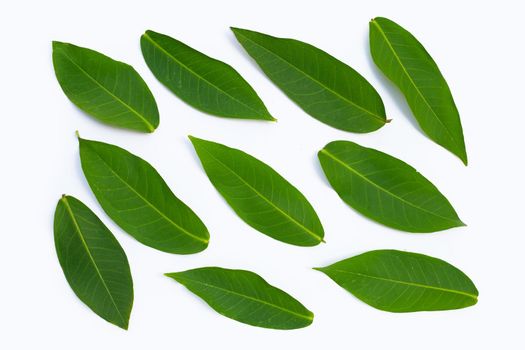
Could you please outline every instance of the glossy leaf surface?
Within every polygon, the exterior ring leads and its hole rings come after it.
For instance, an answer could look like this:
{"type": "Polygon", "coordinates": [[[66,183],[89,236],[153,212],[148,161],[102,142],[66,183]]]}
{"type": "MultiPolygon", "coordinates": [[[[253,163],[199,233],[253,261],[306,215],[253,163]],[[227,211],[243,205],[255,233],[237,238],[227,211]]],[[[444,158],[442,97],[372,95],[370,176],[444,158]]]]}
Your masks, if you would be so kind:
{"type": "Polygon", "coordinates": [[[163,179],[151,165],[142,159],[119,147],[101,142],[79,139],[82,168],[86,178],[98,201],[107,214],[123,229],[139,241],[146,245],[169,253],[188,254],[202,251],[208,246],[209,234],[204,224],[191,209],[175,196],[163,179]]]}
{"type": "Polygon", "coordinates": [[[301,192],[269,166],[248,154],[242,151],[213,142],[190,137],[195,149],[210,180],[215,187],[241,219],[257,230],[275,239],[291,244],[302,246],[313,246],[318,244],[323,240],[324,231],[320,221],[314,209],[301,192]]]}
{"type": "Polygon", "coordinates": [[[269,284],[258,275],[250,271],[225,269],[217,267],[206,267],[175,273],[169,273],[165,276],[173,278],[202,299],[211,307],[222,315],[240,322],[255,326],[276,329],[293,329],[306,327],[312,323],[314,315],[298,301],[285,292],[269,284]]]}
{"type": "Polygon", "coordinates": [[[144,59],[156,78],[186,103],[204,112],[223,117],[251,119],[275,120],[269,113],[261,100],[254,90],[237,71],[227,64],[212,58],[171,37],[148,30],[141,38],[141,46],[144,59]]]}
{"type": "Polygon", "coordinates": [[[57,255],[67,281],[80,300],[102,318],[122,328],[127,329],[133,302],[133,284],[130,269],[126,255],[118,242],[110,231],[90,209],[74,197],[64,195],[57,204],[54,220],[54,237],[57,255]]]}
{"type": "Polygon", "coordinates": [[[56,76],[66,96],[77,106],[85,112],[103,122],[111,125],[143,132],[153,132],[159,124],[159,115],[156,103],[152,94],[144,81],[130,65],[114,60],[98,52],[66,43],[53,42],[53,62],[56,76]]]}
{"type": "Polygon", "coordinates": [[[334,141],[325,146],[318,154],[319,159],[324,172],[332,187],[345,202],[364,215],[385,225],[401,230],[411,232],[433,232],[464,225],[449,202],[432,183],[411,166],[400,160],[382,152],[361,146],[349,141],[334,141]]]}
{"type": "Polygon", "coordinates": [[[460,117],[448,85],[435,62],[418,40],[409,32],[389,19],[378,17],[370,22],[370,46],[373,59],[376,64],[387,77],[401,90],[422,130],[426,133],[429,138],[458,156],[467,165],[467,157],[460,117]]]}
{"type": "Polygon", "coordinates": [[[383,103],[379,95],[366,79],[350,67],[327,53],[311,45],[297,40],[278,38],[245,29],[231,28],[239,42],[267,75],[283,92],[306,112],[320,121],[338,129],[360,133],[369,132],[379,129],[387,122],[383,103]]]}
{"type": "Polygon", "coordinates": [[[346,259],[329,266],[317,269],[327,275],[339,285],[364,302],[378,309],[393,312],[431,311],[457,309],[468,307],[477,303],[478,291],[472,281],[462,271],[442,260],[425,255],[394,250],[376,250],[346,259]]]}

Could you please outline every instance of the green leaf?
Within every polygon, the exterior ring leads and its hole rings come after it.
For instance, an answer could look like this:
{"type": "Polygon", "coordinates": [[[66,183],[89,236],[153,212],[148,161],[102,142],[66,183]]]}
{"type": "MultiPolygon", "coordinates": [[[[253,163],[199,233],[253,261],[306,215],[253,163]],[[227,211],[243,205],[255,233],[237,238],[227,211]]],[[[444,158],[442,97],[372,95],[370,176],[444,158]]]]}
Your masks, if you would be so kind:
{"type": "Polygon", "coordinates": [[[173,278],[202,299],[211,307],[220,314],[243,323],[259,327],[275,329],[294,329],[306,327],[312,323],[314,315],[298,301],[285,292],[269,284],[258,275],[250,271],[225,269],[217,267],[205,267],[176,273],[167,273],[166,276],[173,278]]]}
{"type": "Polygon", "coordinates": [[[223,117],[248,119],[275,120],[269,113],[264,104],[254,90],[242,77],[237,71],[227,64],[212,58],[198,51],[171,37],[148,30],[141,38],[141,46],[144,59],[156,78],[181,99],[197,109],[210,114],[223,117]]]}
{"type": "Polygon", "coordinates": [[[350,67],[323,51],[311,45],[297,40],[278,38],[245,29],[231,28],[239,42],[257,63],[268,77],[291,99],[307,113],[322,122],[341,130],[362,133],[369,132],[379,129],[387,122],[383,103],[379,95],[366,79],[350,67]]]}
{"type": "Polygon", "coordinates": [[[458,156],[466,165],[468,163],[460,117],[449,88],[437,65],[429,54],[421,44],[413,35],[397,24],[388,19],[379,17],[370,21],[370,46],[373,60],[380,69],[403,93],[413,113],[421,128],[429,138],[458,156]]]}
{"type": "Polygon", "coordinates": [[[163,179],[151,165],[142,159],[117,146],[95,141],[85,140],[79,138],[80,154],[83,172],[98,201],[107,214],[123,229],[143,244],[168,253],[189,254],[202,251],[208,246],[209,234],[204,224],[192,210],[174,195],[163,179]]]}
{"type": "Polygon", "coordinates": [[[67,281],[80,300],[102,318],[122,328],[127,329],[133,302],[133,284],[130,269],[126,255],[121,246],[110,231],[90,209],[74,197],[64,195],[59,201],[56,208],[54,220],[54,237],[57,255],[67,281]]]}
{"type": "Polygon", "coordinates": [[[324,273],[342,287],[364,302],[378,309],[393,312],[409,312],[447,310],[464,308],[477,303],[478,292],[474,284],[462,271],[442,260],[425,255],[394,250],[376,250],[343,260],[326,267],[315,269],[324,273]]]}
{"type": "Polygon", "coordinates": [[[323,241],[324,231],[321,223],[314,209],[301,192],[269,166],[248,154],[239,150],[216,143],[189,136],[211,182],[241,219],[257,230],[273,238],[283,242],[300,246],[314,246],[323,241]]]}
{"type": "Polygon", "coordinates": [[[142,78],[130,65],[117,61],[95,51],[70,44],[54,41],[53,46],[53,61],[56,77],[66,96],[77,106],[85,112],[103,122],[111,125],[143,132],[153,132],[159,124],[159,115],[156,103],[151,92],[142,78]]]}
{"type": "Polygon", "coordinates": [[[318,154],[321,165],[326,176],[331,185],[343,201],[364,215],[385,225],[401,230],[411,232],[433,232],[464,225],[449,202],[434,185],[408,164],[383,152],[361,146],[349,141],[335,141],[326,145],[318,154]]]}

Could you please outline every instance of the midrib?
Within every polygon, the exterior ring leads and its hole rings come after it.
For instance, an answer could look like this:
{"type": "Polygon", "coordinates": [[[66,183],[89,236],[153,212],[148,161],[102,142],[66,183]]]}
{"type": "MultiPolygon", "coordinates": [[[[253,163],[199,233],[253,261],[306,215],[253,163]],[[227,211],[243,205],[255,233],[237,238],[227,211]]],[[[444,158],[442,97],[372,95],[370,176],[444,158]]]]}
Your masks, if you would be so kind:
{"type": "Polygon", "coordinates": [[[303,315],[282,307],[268,302],[263,300],[259,299],[243,294],[230,290],[214,285],[210,284],[200,281],[177,276],[178,279],[189,281],[198,284],[205,286],[209,288],[213,288],[227,293],[231,294],[253,301],[272,307],[285,312],[310,321],[314,318],[307,316],[303,315]]]}
{"type": "Polygon", "coordinates": [[[372,181],[365,176],[358,172],[347,164],[325,149],[322,149],[321,152],[325,154],[339,164],[378,189],[403,202],[412,207],[420,210],[439,218],[452,222],[457,223],[457,221],[437,214],[424,208],[418,206],[412,203],[382,187],[372,181]]]}
{"type": "Polygon", "coordinates": [[[143,196],[124,180],[119,174],[115,172],[105,160],[101,156],[94,152],[98,157],[106,166],[115,177],[119,180],[129,189],[149,206],[153,209],[163,218],[169,223],[171,224],[180,231],[190,237],[194,239],[204,243],[208,243],[208,240],[203,239],[191,233],[176,223],[167,216],[154,205],[143,196]]]}
{"type": "Polygon", "coordinates": [[[381,35],[384,39],[397,61],[413,87],[424,102],[427,107],[428,107],[432,114],[438,121],[446,131],[450,138],[457,144],[457,140],[453,136],[449,129],[437,115],[433,108],[432,108],[427,100],[415,83],[403,64],[400,58],[397,54],[393,47],[388,38],[380,26],[376,21],[371,21],[378,29],[381,35]]]}
{"type": "Polygon", "coordinates": [[[419,283],[396,280],[384,277],[374,276],[356,272],[335,269],[331,271],[334,271],[340,273],[346,274],[350,274],[358,276],[367,278],[380,280],[382,281],[405,285],[419,288],[436,290],[448,293],[461,295],[469,297],[473,299],[477,300],[477,296],[469,293],[457,290],[446,288],[434,286],[421,284],[419,283]]]}
{"type": "Polygon", "coordinates": [[[150,130],[150,131],[154,131],[155,129],[141,114],[132,107],[118,97],[105,87],[93,77],[64,52],[64,56],[67,57],[70,62],[74,65],[87,77],[108,94],[138,117],[142,121],[143,121],[150,130]]]}
{"type": "Polygon", "coordinates": [[[273,56],[284,62],[294,69],[301,73],[308,78],[325,89],[333,94],[340,99],[349,104],[359,109],[368,114],[373,118],[378,120],[383,124],[387,123],[386,119],[385,119],[359,105],[340,94],[336,91],[325,85],[321,82],[310,75],[309,74],[282,57],[276,54],[270,50],[254,41],[245,36],[242,36],[253,44],[269,53],[273,56]]]}
{"type": "Polygon", "coordinates": [[[126,321],[119,309],[98,267],[84,238],[75,216],[68,202],[66,197],[63,197],[62,200],[71,219],[75,228],[75,229],[88,256],[95,269],[95,270],[101,281],[104,288],[109,295],[110,299],[123,323],[126,324],[126,321]]]}
{"type": "Polygon", "coordinates": [[[155,41],[147,34],[142,35],[167,56],[177,63],[196,77],[214,88],[238,103],[243,106],[254,112],[260,117],[261,113],[230,94],[218,86],[212,83],[193,70],[185,64],[172,55],[155,41]]]}
{"type": "Polygon", "coordinates": [[[227,169],[235,176],[244,184],[254,192],[261,198],[285,217],[289,219],[293,223],[299,227],[303,230],[308,234],[315,238],[322,243],[323,239],[322,238],[307,228],[284,211],[272,202],[262,194],[253,187],[232,169],[218,159],[212,154],[204,148],[203,148],[212,158],[220,164],[227,169]]]}

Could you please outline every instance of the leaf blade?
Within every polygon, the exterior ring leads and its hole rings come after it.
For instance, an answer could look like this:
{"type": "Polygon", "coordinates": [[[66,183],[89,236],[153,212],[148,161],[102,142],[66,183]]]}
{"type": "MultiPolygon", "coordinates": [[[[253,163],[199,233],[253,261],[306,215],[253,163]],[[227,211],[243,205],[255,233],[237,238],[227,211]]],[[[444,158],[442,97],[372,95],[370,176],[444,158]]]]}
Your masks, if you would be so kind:
{"type": "Polygon", "coordinates": [[[328,144],[317,154],[324,172],[332,187],[346,203],[367,217],[378,222],[390,227],[409,232],[433,232],[466,225],[460,219],[452,206],[433,184],[412,167],[402,161],[387,154],[373,149],[364,147],[349,141],[335,141],[328,144]]]}
{"type": "Polygon", "coordinates": [[[239,42],[266,74],[282,91],[308,114],[326,124],[342,130],[354,132],[369,132],[379,129],[387,122],[385,115],[384,106],[378,92],[360,74],[347,65],[314,46],[296,40],[279,38],[248,30],[236,28],[231,28],[239,42]]]}
{"type": "Polygon", "coordinates": [[[123,229],[143,244],[168,253],[189,254],[200,252],[207,247],[209,239],[208,230],[200,219],[189,207],[176,197],[157,171],[146,161],[117,146],[79,138],[80,155],[83,172],[98,201],[109,216],[123,229]]]}
{"type": "Polygon", "coordinates": [[[457,156],[467,165],[468,161],[460,118],[449,87],[447,83],[434,60],[418,40],[410,33],[396,23],[386,18],[379,17],[370,21],[370,47],[373,60],[380,69],[403,93],[413,114],[421,128],[428,137],[457,156]]]}
{"type": "Polygon", "coordinates": [[[260,232],[283,242],[303,246],[312,246],[323,242],[324,232],[322,225],[313,208],[306,198],[296,188],[269,166],[248,154],[239,150],[224,145],[190,136],[191,141],[207,175],[214,186],[241,219],[260,232]]]}
{"type": "Polygon", "coordinates": [[[171,37],[148,30],[141,38],[141,47],[144,58],[148,66],[158,80],[162,83],[176,95],[191,106],[209,114],[224,117],[247,119],[274,120],[257,94],[238,72],[229,65],[208,56],[171,37]]]}
{"type": "Polygon", "coordinates": [[[342,287],[364,302],[380,310],[392,312],[408,312],[450,310],[468,307],[477,303],[478,292],[473,282],[461,271],[445,261],[425,255],[394,250],[377,250],[367,252],[335,263],[326,267],[315,269],[324,273],[342,287]]]}
{"type": "Polygon", "coordinates": [[[215,267],[206,267],[181,272],[164,274],[183,285],[189,290],[201,298],[217,312],[224,316],[253,326],[276,329],[294,329],[306,327],[313,322],[313,313],[307,309],[298,301],[287,293],[269,284],[257,274],[244,270],[234,270],[215,267]]]}
{"type": "Polygon", "coordinates": [[[127,258],[121,246],[109,230],[91,210],[76,198],[64,195],[59,201],[55,212],[54,225],[54,238],[57,255],[67,281],[75,293],[88,307],[105,320],[127,330],[133,302],[133,283],[127,258]]]}
{"type": "Polygon", "coordinates": [[[53,48],[53,61],[56,77],[62,89],[71,102],[88,114],[109,125],[150,133],[154,131],[159,124],[159,115],[155,99],[144,81],[132,67],[93,50],[76,46],[71,44],[54,41],[52,44],[53,48]]]}

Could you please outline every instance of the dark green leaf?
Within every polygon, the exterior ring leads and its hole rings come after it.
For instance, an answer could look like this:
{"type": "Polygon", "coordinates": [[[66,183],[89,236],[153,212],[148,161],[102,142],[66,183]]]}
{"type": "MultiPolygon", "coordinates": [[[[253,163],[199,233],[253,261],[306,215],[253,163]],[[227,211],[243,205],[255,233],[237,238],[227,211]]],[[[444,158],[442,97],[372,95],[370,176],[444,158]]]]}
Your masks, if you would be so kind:
{"type": "Polygon", "coordinates": [[[222,315],[240,322],[255,326],[276,329],[294,329],[306,327],[312,323],[314,315],[298,301],[285,292],[269,284],[262,278],[253,272],[242,270],[233,270],[216,267],[206,267],[175,273],[169,273],[165,276],[173,278],[202,299],[211,307],[222,315]]]}
{"type": "Polygon", "coordinates": [[[171,253],[186,254],[200,252],[208,246],[209,234],[205,226],[193,211],[175,196],[156,170],[147,162],[123,149],[113,145],[79,138],[82,169],[90,186],[103,209],[120,227],[144,244],[162,251],[171,253]]]}
{"type": "Polygon", "coordinates": [[[54,220],[54,240],[59,261],[68,282],[75,293],[86,305],[102,318],[122,328],[127,329],[133,302],[133,283],[127,258],[119,243],[108,229],[90,209],[74,197],[64,195],[57,204],[54,220]]]}
{"type": "Polygon", "coordinates": [[[207,113],[223,117],[250,119],[275,120],[269,113],[261,100],[254,90],[242,77],[238,72],[229,65],[205,55],[198,51],[171,37],[151,31],[147,31],[141,38],[142,53],[147,64],[157,79],[161,82],[175,94],[187,103],[196,108],[207,113]]]}
{"type": "Polygon", "coordinates": [[[460,118],[451,93],[445,80],[433,59],[421,44],[413,35],[397,24],[385,18],[377,17],[370,22],[370,42],[371,52],[374,62],[393,83],[402,91],[410,107],[422,130],[434,141],[459,157],[467,165],[467,157],[460,118]]]}
{"type": "Polygon", "coordinates": [[[425,255],[394,250],[376,250],[343,260],[326,267],[316,269],[326,274],[339,285],[364,302],[380,310],[395,312],[431,311],[457,309],[468,307],[477,303],[478,292],[474,284],[462,271],[442,260],[425,255]]]}
{"type": "Polygon", "coordinates": [[[288,243],[301,246],[314,246],[323,241],[324,231],[320,221],[312,206],[298,190],[269,166],[246,153],[217,143],[196,138],[190,137],[195,149],[210,180],[215,187],[237,214],[248,224],[257,230],[275,239],[288,243]]]}
{"type": "Polygon", "coordinates": [[[350,67],[323,51],[309,44],[295,40],[278,38],[252,31],[235,28],[231,28],[237,39],[270,79],[291,99],[310,115],[324,123],[341,130],[363,133],[377,130],[387,122],[383,103],[379,95],[366,79],[350,67]]]}
{"type": "Polygon", "coordinates": [[[136,71],[129,65],[112,59],[95,51],[66,43],[53,42],[53,62],[56,76],[64,92],[69,99],[82,110],[105,123],[120,127],[146,132],[153,132],[159,124],[159,115],[156,103],[152,94],[146,84],[136,71]]]}
{"type": "Polygon", "coordinates": [[[400,160],[382,152],[372,149],[363,147],[348,141],[334,141],[325,146],[318,154],[321,165],[331,185],[345,202],[364,215],[385,225],[401,230],[411,232],[433,232],[464,225],[449,202],[439,191],[435,186],[412,167],[400,160]]]}

